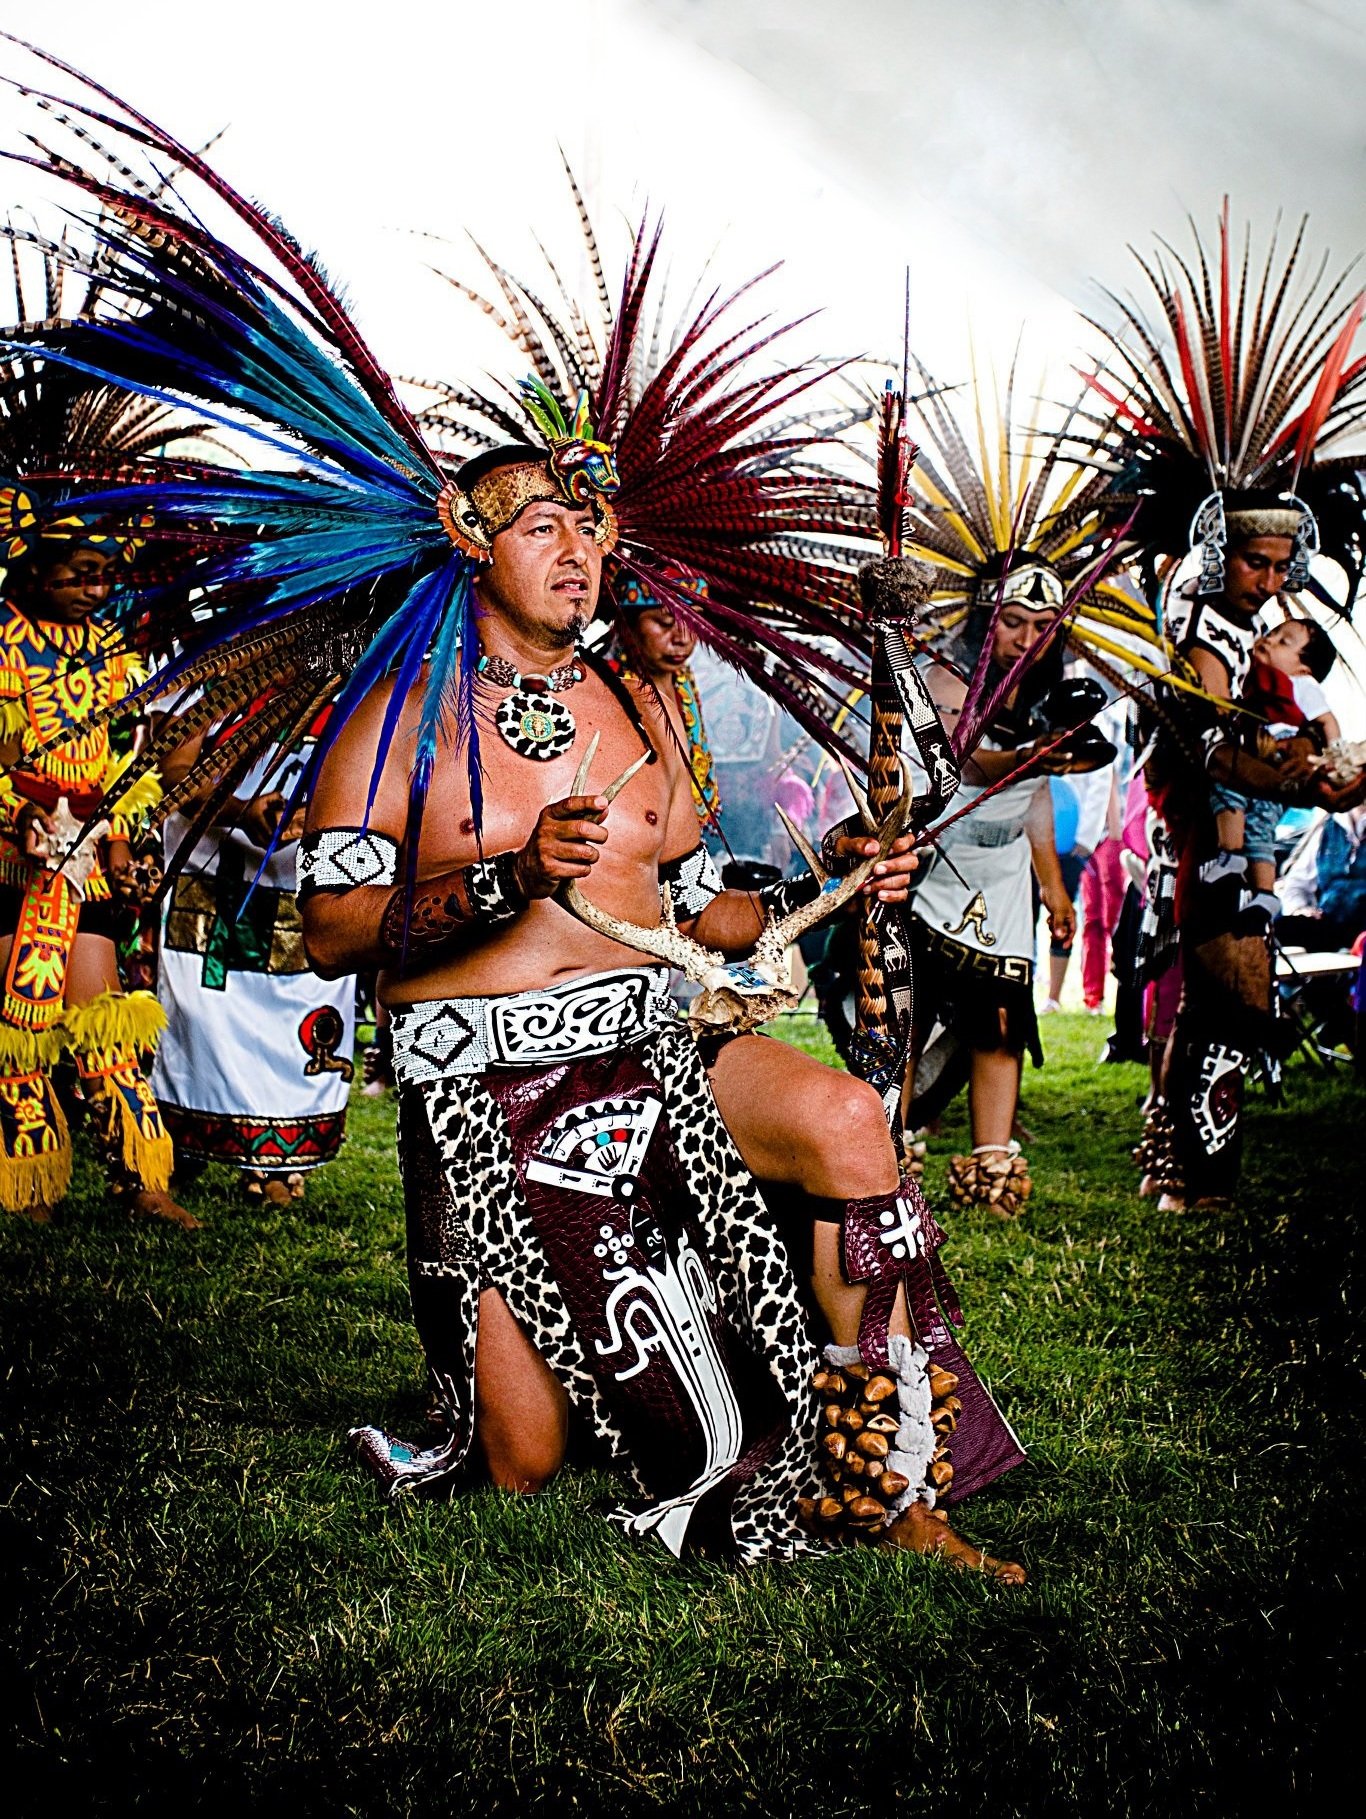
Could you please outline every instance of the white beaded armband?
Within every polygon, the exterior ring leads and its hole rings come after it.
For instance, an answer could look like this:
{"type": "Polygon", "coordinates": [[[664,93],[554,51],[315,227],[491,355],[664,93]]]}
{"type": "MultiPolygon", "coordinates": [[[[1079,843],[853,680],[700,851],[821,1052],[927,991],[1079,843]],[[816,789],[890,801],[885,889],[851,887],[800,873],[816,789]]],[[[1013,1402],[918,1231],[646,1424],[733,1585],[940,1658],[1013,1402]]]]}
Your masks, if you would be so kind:
{"type": "Polygon", "coordinates": [[[393,886],[398,876],[398,843],[384,834],[360,828],[331,828],[304,835],[300,841],[297,862],[297,895],[301,901],[316,891],[345,891],[364,886],[393,886]]]}
{"type": "Polygon", "coordinates": [[[682,857],[662,863],[659,869],[660,888],[668,885],[676,917],[684,921],[694,919],[723,889],[722,881],[712,858],[706,847],[700,844],[682,857]]]}

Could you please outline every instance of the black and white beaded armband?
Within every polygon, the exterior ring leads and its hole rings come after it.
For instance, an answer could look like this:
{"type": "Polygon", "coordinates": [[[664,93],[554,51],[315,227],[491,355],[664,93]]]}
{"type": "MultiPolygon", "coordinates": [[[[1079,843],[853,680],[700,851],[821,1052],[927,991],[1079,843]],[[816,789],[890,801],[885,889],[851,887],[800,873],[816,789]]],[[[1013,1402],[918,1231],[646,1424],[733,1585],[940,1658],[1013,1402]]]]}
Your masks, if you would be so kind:
{"type": "Polygon", "coordinates": [[[664,887],[668,887],[676,920],[684,921],[697,917],[724,887],[711,855],[701,843],[687,854],[661,864],[658,872],[662,896],[664,887]]]}
{"type": "Polygon", "coordinates": [[[366,886],[391,886],[397,881],[399,844],[384,834],[360,828],[331,828],[305,834],[300,840],[297,861],[297,895],[300,901],[319,891],[342,892],[366,886]]]}

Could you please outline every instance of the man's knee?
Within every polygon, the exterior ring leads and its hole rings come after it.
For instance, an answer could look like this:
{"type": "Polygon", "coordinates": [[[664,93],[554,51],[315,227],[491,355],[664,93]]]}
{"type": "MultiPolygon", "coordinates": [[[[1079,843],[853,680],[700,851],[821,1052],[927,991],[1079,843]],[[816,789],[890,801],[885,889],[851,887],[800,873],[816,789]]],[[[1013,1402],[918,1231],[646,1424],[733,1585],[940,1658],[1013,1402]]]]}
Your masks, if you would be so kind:
{"type": "Polygon", "coordinates": [[[479,1437],[491,1480],[500,1488],[520,1494],[535,1494],[544,1488],[563,1464],[564,1442],[559,1434],[517,1434],[481,1429],[479,1437]]]}
{"type": "Polygon", "coordinates": [[[808,1140],[823,1153],[849,1154],[886,1146],[889,1140],[884,1108],[880,1096],[872,1086],[849,1075],[836,1075],[836,1084],[828,1093],[819,1113],[804,1126],[808,1140]]]}

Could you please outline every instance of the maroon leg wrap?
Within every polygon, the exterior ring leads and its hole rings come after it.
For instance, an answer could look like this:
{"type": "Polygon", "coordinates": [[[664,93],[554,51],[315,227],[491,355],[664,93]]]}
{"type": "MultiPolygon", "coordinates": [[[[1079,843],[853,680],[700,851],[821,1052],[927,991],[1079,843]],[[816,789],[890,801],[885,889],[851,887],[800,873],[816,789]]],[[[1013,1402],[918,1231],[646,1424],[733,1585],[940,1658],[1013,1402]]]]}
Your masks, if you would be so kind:
{"type": "Polygon", "coordinates": [[[953,1479],[944,1501],[957,1501],[1023,1461],[1023,1450],[958,1345],[952,1329],[963,1325],[962,1309],[937,1253],[945,1238],[914,1180],[906,1180],[894,1191],[847,1201],[842,1232],[842,1271],[849,1282],[869,1285],[857,1343],[864,1362],[876,1369],[889,1369],[889,1324],[898,1288],[904,1285],[912,1327],[933,1364],[958,1377],[957,1396],[962,1406],[952,1446],[953,1479]]]}

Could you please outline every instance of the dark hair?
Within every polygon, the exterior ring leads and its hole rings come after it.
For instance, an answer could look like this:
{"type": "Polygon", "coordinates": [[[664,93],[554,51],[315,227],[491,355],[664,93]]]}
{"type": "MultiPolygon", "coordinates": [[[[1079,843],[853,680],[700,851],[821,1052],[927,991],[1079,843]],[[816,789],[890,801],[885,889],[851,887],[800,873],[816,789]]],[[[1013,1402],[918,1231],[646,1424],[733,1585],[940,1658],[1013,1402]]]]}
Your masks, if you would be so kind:
{"type": "Polygon", "coordinates": [[[1325,628],[1316,621],[1302,621],[1306,626],[1306,638],[1301,650],[1301,659],[1312,677],[1320,683],[1326,679],[1337,658],[1337,650],[1325,628]]]}
{"type": "Polygon", "coordinates": [[[501,467],[520,465],[546,465],[549,451],[529,444],[505,444],[484,451],[466,461],[457,468],[454,477],[455,484],[466,492],[483,477],[501,467]]]}

